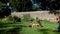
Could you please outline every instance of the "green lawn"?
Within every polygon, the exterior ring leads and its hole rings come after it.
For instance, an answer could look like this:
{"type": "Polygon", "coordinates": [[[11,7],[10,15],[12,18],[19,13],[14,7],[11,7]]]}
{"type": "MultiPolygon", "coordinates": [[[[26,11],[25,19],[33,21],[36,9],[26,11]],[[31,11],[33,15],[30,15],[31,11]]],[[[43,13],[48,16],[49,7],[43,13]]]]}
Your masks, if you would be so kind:
{"type": "MultiPolygon", "coordinates": [[[[42,25],[45,27],[33,27],[35,28],[26,27],[30,24],[37,23],[36,21],[31,22],[33,23],[25,21],[21,23],[19,22],[20,23],[16,22],[18,23],[8,24],[4,24],[6,25],[2,24],[4,25],[2,28],[0,24],[0,34],[5,34],[10,31],[11,30],[15,29],[13,28],[18,28],[14,30],[18,30],[17,32],[19,33],[14,32],[14,34],[60,34],[58,31],[57,33],[58,23],[54,22],[50,22],[46,20],[42,20],[42,25]],[[19,27],[19,30],[18,29],[19,27]]],[[[12,34],[11,32],[10,34],[12,34]]],[[[8,34],[9,34],[10,33],[8,33],[8,34]]]]}
{"type": "MultiPolygon", "coordinates": [[[[50,22],[46,20],[44,20],[43,19],[42,24],[44,27],[36,27],[32,28],[28,27],[23,27],[21,32],[23,33],[21,34],[59,34],[59,32],[57,32],[58,23],[57,25],[56,21],[54,24],[54,22],[50,22]]],[[[27,25],[28,23],[26,22],[25,24],[27,25]]],[[[36,22],[35,21],[35,23],[36,23],[36,22]]],[[[29,24],[30,24],[31,23],[29,23],[29,24]]]]}

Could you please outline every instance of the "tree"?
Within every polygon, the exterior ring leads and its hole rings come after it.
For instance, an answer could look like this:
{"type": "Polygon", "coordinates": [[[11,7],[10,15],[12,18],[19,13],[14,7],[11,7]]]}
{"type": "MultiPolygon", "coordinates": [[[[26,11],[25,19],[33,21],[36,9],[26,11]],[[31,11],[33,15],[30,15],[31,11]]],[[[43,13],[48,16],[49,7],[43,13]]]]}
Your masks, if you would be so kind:
{"type": "Polygon", "coordinates": [[[1,6],[0,11],[0,18],[2,18],[6,16],[9,16],[11,13],[11,9],[10,11],[9,7],[5,6],[1,6]]]}
{"type": "Polygon", "coordinates": [[[5,3],[9,2],[9,0],[0,0],[0,2],[5,3]]]}
{"type": "Polygon", "coordinates": [[[10,15],[11,13],[11,9],[7,6],[7,2],[9,2],[9,0],[0,0],[0,18],[3,18],[10,15]]]}
{"type": "Polygon", "coordinates": [[[60,16],[60,10],[52,10],[48,13],[53,14],[59,16],[60,16]]]}
{"type": "Polygon", "coordinates": [[[18,11],[27,11],[31,10],[32,7],[31,4],[30,0],[10,0],[11,4],[14,10],[15,7],[17,10],[18,11]]]}

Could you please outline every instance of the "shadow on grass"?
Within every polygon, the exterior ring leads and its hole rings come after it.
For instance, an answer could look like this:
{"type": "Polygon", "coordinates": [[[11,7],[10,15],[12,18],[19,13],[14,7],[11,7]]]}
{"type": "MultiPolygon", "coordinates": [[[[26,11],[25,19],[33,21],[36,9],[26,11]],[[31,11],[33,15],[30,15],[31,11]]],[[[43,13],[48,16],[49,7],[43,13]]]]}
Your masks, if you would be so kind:
{"type": "Polygon", "coordinates": [[[20,26],[23,27],[28,27],[30,26],[22,25],[20,26]]]}
{"type": "Polygon", "coordinates": [[[19,32],[23,29],[21,28],[17,27],[19,28],[14,28],[9,30],[9,31],[6,32],[6,34],[21,34],[19,32]]]}
{"type": "Polygon", "coordinates": [[[0,30],[0,34],[4,34],[5,33],[4,30],[0,30]]]}
{"type": "Polygon", "coordinates": [[[31,25],[25,26],[27,25],[21,25],[21,27],[33,27],[31,25]]]}
{"type": "Polygon", "coordinates": [[[16,28],[10,29],[10,30],[5,33],[7,34],[21,34],[22,28],[23,27],[29,27],[27,26],[22,25],[18,26],[16,28]]]}
{"type": "Polygon", "coordinates": [[[52,29],[39,29],[40,32],[42,32],[43,34],[49,34],[50,33],[52,34],[53,33],[53,34],[60,34],[60,32],[57,31],[57,30],[52,30],[52,29]],[[51,33],[52,32],[52,33],[51,33]]]}
{"type": "MultiPolygon", "coordinates": [[[[4,29],[4,30],[0,30],[0,34],[19,34],[22,33],[20,31],[22,31],[22,27],[29,27],[30,26],[20,25],[20,26],[16,26],[14,25],[15,28],[9,29],[6,30],[4,29]]],[[[5,28],[5,27],[4,28],[5,28]]]]}
{"type": "MultiPolygon", "coordinates": [[[[7,29],[1,30],[0,29],[0,34],[20,34],[20,31],[22,31],[22,27],[30,27],[28,26],[23,25],[17,26],[14,25],[15,28],[9,29],[5,30],[7,29]]],[[[5,27],[4,26],[4,28],[5,28],[5,27]]],[[[7,26],[7,28],[8,28],[8,27],[7,26]]]]}
{"type": "Polygon", "coordinates": [[[40,29],[38,30],[44,34],[49,34],[50,31],[53,31],[49,29],[40,29]]]}
{"type": "Polygon", "coordinates": [[[58,32],[58,30],[53,30],[53,32],[58,32]]]}
{"type": "Polygon", "coordinates": [[[0,30],[0,34],[21,34],[22,28],[23,27],[14,27],[16,28],[8,29],[0,30]]]}
{"type": "Polygon", "coordinates": [[[60,34],[60,32],[57,30],[52,31],[57,34],[60,34]]]}

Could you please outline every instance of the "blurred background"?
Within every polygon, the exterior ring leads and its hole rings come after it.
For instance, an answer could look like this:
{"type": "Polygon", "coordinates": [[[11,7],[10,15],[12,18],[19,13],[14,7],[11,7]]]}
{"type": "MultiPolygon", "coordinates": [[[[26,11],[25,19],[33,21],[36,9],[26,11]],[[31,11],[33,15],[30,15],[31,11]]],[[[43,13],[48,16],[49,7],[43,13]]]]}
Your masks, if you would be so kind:
{"type": "Polygon", "coordinates": [[[38,11],[50,11],[50,12],[55,14],[56,12],[59,13],[60,5],[60,1],[58,0],[0,0],[0,13],[1,17],[4,17],[4,15],[8,16],[10,14],[14,12],[25,12],[38,11]],[[59,11],[56,11],[57,10],[59,11]]]}
{"type": "Polygon", "coordinates": [[[6,8],[7,7],[12,10],[16,10],[21,12],[22,11],[34,11],[39,10],[37,11],[42,10],[59,10],[60,8],[60,1],[58,0],[0,0],[0,8],[1,6],[0,10],[1,9],[5,7],[6,8]]]}
{"type": "Polygon", "coordinates": [[[60,16],[60,0],[0,0],[0,34],[60,34],[60,33],[57,32],[57,26],[58,24],[56,22],[56,18],[59,18],[60,16]],[[33,24],[37,24],[38,19],[39,21],[40,19],[44,27],[42,28],[40,27],[30,28],[29,25],[35,23],[33,24]]]}

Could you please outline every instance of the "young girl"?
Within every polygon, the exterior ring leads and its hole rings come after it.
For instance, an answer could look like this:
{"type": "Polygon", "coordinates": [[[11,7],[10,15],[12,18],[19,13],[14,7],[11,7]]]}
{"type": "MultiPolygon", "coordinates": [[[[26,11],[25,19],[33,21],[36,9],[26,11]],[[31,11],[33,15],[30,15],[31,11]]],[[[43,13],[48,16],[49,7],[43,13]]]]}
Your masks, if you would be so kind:
{"type": "Polygon", "coordinates": [[[57,18],[58,22],[58,32],[60,32],[60,16],[57,18]]]}
{"type": "Polygon", "coordinates": [[[42,24],[43,23],[39,20],[38,19],[38,24],[42,27],[43,27],[42,24]]]}

